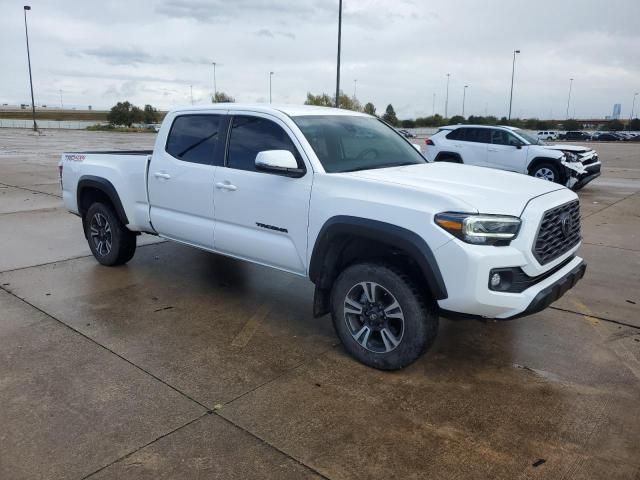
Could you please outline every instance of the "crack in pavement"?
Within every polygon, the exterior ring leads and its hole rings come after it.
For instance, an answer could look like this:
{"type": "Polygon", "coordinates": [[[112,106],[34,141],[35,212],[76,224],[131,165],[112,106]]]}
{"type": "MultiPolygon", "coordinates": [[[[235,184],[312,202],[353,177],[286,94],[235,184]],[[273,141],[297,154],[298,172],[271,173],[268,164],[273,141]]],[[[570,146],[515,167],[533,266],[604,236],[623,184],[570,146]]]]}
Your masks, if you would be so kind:
{"type": "MultiPolygon", "coordinates": [[[[58,195],[47,192],[42,191],[21,186],[13,185],[0,182],[1,187],[2,186],[9,187],[23,190],[28,191],[32,193],[37,193],[51,196],[62,199],[62,195],[58,195]]],[[[45,185],[53,185],[51,184],[42,184],[45,185]]]]}

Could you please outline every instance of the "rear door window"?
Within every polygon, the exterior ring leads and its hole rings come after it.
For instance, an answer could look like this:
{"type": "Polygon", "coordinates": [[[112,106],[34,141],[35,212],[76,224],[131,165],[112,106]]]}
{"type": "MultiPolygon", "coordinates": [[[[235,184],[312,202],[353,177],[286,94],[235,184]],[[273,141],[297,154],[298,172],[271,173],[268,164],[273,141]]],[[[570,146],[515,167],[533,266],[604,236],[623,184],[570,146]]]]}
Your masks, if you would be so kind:
{"type": "Polygon", "coordinates": [[[465,136],[465,141],[477,143],[491,143],[490,129],[484,128],[468,128],[465,136]]]}
{"type": "Polygon", "coordinates": [[[175,118],[168,136],[165,150],[173,157],[183,161],[201,164],[214,164],[216,156],[220,154],[219,147],[225,143],[220,141],[220,133],[223,116],[219,115],[208,114],[206,115],[182,115],[175,118]]]}

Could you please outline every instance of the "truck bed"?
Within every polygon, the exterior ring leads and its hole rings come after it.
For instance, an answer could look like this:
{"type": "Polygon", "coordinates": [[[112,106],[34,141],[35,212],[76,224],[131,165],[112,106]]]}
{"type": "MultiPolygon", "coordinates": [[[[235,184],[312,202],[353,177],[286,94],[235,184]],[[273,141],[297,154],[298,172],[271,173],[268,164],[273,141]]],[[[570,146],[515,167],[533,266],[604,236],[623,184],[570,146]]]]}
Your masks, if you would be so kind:
{"type": "Polygon", "coordinates": [[[153,150],[112,150],[108,151],[82,151],[64,152],[70,154],[92,154],[115,155],[152,155],[153,150]]]}
{"type": "Polygon", "coordinates": [[[78,203],[80,190],[83,181],[101,182],[110,184],[108,190],[116,193],[126,215],[127,224],[131,230],[154,233],[150,223],[147,193],[147,178],[148,160],[152,154],[153,150],[120,150],[98,151],[83,151],[65,152],[62,156],[60,164],[62,168],[62,186],[63,200],[68,210],[77,214],[81,213],[81,209],[78,203]]]}

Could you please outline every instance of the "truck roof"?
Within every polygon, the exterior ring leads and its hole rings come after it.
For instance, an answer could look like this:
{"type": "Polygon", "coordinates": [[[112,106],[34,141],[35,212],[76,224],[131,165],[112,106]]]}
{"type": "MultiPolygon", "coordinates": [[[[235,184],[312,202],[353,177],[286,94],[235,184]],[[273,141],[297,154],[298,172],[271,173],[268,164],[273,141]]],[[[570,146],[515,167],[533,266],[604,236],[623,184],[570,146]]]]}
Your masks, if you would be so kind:
{"type": "Polygon", "coordinates": [[[297,116],[326,115],[361,116],[369,116],[365,114],[349,110],[329,107],[306,105],[282,104],[255,104],[233,103],[214,103],[216,104],[195,105],[173,108],[171,112],[215,111],[224,110],[245,110],[254,112],[267,113],[280,112],[292,117],[297,116]]]}

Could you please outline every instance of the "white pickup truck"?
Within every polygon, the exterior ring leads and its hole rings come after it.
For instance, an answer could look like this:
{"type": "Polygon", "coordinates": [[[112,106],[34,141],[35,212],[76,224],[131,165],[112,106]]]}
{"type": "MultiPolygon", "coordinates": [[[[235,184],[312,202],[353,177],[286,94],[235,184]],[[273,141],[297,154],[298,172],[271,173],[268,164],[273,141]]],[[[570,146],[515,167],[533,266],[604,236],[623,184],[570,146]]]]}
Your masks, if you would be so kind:
{"type": "Polygon", "coordinates": [[[581,243],[579,203],[575,193],[560,185],[513,173],[447,163],[430,163],[399,133],[375,117],[349,111],[317,107],[224,104],[180,109],[168,113],[159,131],[153,151],[64,153],[59,164],[65,207],[82,218],[85,236],[96,259],[103,265],[120,265],[133,258],[137,233],[146,232],[212,252],[250,261],[309,278],[315,285],[314,316],[331,313],[336,331],[348,352],[363,363],[381,369],[398,369],[416,360],[435,340],[439,315],[506,319],[538,312],[565,293],[584,275],[586,264],[576,253],[581,243]]]}

